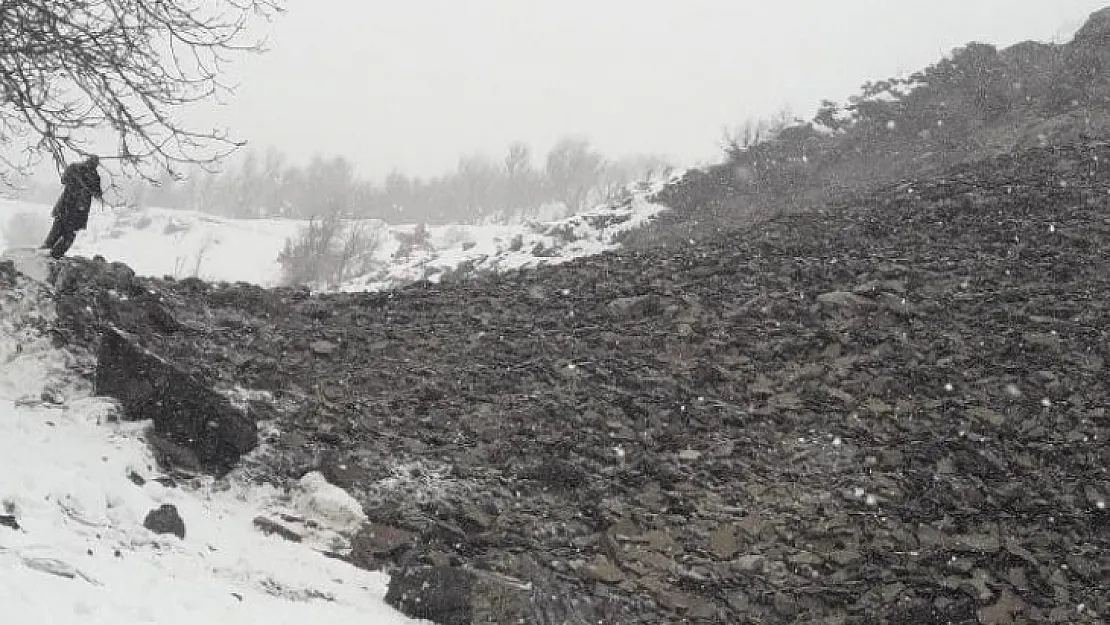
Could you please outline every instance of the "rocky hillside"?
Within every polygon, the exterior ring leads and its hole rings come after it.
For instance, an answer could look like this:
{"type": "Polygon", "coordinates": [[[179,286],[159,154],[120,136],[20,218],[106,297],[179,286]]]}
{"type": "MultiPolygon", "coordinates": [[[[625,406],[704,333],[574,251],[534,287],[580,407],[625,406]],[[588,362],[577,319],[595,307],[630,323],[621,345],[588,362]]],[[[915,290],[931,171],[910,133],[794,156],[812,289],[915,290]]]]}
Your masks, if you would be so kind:
{"type": "MultiPolygon", "coordinates": [[[[1032,149],[963,166],[944,175],[882,187],[866,195],[687,246],[582,258],[563,265],[446,284],[422,283],[387,293],[311,296],[305,291],[139,279],[121,265],[69,260],[55,266],[60,345],[96,350],[104,362],[144,362],[125,377],[167,402],[179,375],[223,394],[260,424],[256,433],[236,419],[199,421],[185,430],[163,423],[160,458],[179,472],[222,471],[259,442],[237,471],[261,480],[292,480],[316,469],[361,500],[370,519],[345,559],[394,572],[390,602],[440,623],[943,623],[1103,623],[1110,610],[1107,416],[1110,222],[1110,144],[1089,143],[1032,149]]],[[[276,519],[270,529],[295,540],[298,531],[276,519]]]]}
{"type": "Polygon", "coordinates": [[[1110,10],[1095,12],[1069,43],[1053,44],[1026,41],[1001,50],[987,43],[969,43],[918,72],[868,83],[846,102],[823,101],[814,119],[746,127],[727,147],[727,160],[719,165],[689,172],[681,184],[672,185],[659,196],[661,202],[676,209],[635,237],[638,242],[650,244],[698,239],[724,229],[746,225],[775,214],[804,211],[852,193],[863,193],[872,186],[946,170],[952,166],[1031,147],[1059,145],[1110,135],[1110,10]]]}

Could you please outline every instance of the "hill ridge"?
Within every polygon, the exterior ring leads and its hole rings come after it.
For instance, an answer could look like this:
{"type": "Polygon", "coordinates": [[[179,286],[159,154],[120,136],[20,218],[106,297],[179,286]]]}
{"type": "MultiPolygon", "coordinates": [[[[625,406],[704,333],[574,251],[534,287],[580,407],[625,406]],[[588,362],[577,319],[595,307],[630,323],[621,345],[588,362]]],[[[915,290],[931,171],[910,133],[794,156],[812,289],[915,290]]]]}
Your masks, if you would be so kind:
{"type": "Polygon", "coordinates": [[[1026,41],[1000,50],[990,43],[970,42],[922,70],[886,80],[867,81],[846,103],[823,100],[813,120],[784,119],[747,122],[726,141],[724,163],[689,171],[681,181],[662,190],[657,200],[673,209],[632,238],[640,246],[702,238],[722,229],[742,228],[774,214],[804,212],[879,185],[920,176],[941,174],[950,167],[1026,149],[1094,140],[1110,136],[1110,23],[1106,9],[1093,13],[1071,41],[1061,44],[1026,41]]]}

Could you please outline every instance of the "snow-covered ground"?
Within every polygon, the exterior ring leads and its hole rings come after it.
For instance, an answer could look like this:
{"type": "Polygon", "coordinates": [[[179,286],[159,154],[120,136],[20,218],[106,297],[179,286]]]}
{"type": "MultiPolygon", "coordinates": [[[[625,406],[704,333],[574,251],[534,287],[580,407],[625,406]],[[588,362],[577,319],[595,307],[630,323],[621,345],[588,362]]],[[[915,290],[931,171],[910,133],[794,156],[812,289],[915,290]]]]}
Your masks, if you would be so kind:
{"type": "MultiPolygon", "coordinates": [[[[360,222],[368,232],[376,233],[377,244],[366,272],[348,277],[337,289],[348,291],[380,290],[424,278],[435,281],[460,267],[473,272],[498,271],[563,262],[581,256],[596,254],[619,247],[619,236],[641,226],[665,209],[646,200],[662,183],[640,186],[629,201],[613,206],[604,206],[564,219],[508,225],[460,225],[428,227],[428,242],[403,253],[403,239],[412,237],[417,225],[389,225],[373,219],[360,222]]],[[[229,219],[191,211],[156,209],[132,210],[105,208],[95,203],[88,230],[81,232],[70,254],[84,256],[100,255],[109,260],[125,262],[141,275],[180,278],[194,276],[213,281],[246,282],[273,287],[281,282],[281,268],[277,259],[288,238],[297,236],[307,222],[284,219],[229,219]]],[[[50,226],[49,207],[11,201],[0,201],[0,245],[9,248],[40,243],[50,226]]]]}
{"type": "MultiPolygon", "coordinates": [[[[211,624],[388,625],[419,622],[404,617],[384,604],[387,576],[361,570],[318,552],[340,548],[362,512],[352,498],[313,475],[290,489],[252,485],[234,474],[223,480],[198,480],[175,487],[165,486],[142,438],[146,423],[118,422],[112,402],[95,396],[74,370],[87,362],[79,355],[55,349],[42,330],[54,313],[43,285],[22,277],[15,288],[0,288],[0,572],[0,622],[51,625],[211,624]],[[257,516],[272,518],[283,513],[317,522],[320,528],[299,544],[263,534],[252,525],[257,516]],[[148,512],[164,504],[175,505],[186,525],[185,538],[155,534],[142,526],[148,512]]],[[[24,252],[17,261],[31,274],[44,272],[41,259],[24,252]]]]}

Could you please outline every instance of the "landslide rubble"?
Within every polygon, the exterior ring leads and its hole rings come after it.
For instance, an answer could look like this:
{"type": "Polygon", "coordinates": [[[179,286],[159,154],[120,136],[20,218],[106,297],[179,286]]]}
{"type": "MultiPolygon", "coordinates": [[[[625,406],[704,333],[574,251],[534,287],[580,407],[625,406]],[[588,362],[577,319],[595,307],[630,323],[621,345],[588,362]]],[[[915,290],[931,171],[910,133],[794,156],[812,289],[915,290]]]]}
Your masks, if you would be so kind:
{"type": "Polygon", "coordinates": [[[246,462],[256,479],[294,479],[316,469],[361,500],[370,518],[348,556],[359,565],[394,570],[396,603],[443,578],[462,596],[437,596],[440,623],[521,618],[534,623],[1099,623],[1110,615],[1108,392],[1110,145],[1091,143],[1030,151],[964,166],[938,177],[887,186],[819,210],[777,219],[685,247],[601,255],[562,265],[449,284],[419,284],[379,294],[312,295],[302,290],[125,277],[126,290],[109,284],[123,270],[99,261],[66,260],[69,283],[60,292],[58,341],[93,348],[109,323],[212,388],[245,398],[261,422],[262,450],[246,462]]]}

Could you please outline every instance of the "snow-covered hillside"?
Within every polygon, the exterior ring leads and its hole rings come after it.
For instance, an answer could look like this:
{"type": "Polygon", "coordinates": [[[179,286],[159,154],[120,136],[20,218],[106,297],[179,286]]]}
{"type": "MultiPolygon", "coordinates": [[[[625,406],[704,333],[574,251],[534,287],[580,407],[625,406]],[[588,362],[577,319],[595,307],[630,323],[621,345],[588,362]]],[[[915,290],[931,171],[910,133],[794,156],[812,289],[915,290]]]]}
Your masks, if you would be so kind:
{"type": "MultiPolygon", "coordinates": [[[[337,289],[349,291],[379,290],[420,279],[435,281],[450,273],[498,271],[559,262],[618,248],[620,235],[643,225],[665,208],[646,200],[660,186],[642,187],[626,201],[558,220],[507,225],[429,226],[427,244],[402,252],[404,238],[412,238],[416,224],[395,226],[372,219],[362,223],[368,231],[377,233],[377,243],[369,270],[346,281],[337,289]]],[[[141,275],[180,278],[194,276],[213,281],[246,282],[273,287],[281,282],[281,268],[277,259],[288,238],[296,236],[306,226],[306,221],[281,219],[229,219],[196,212],[158,209],[131,210],[95,207],[87,230],[80,234],[70,254],[85,256],[101,255],[110,261],[123,261],[141,275]]],[[[50,227],[49,207],[10,201],[0,201],[0,239],[7,248],[35,245],[50,227]]]]}
{"type": "MultiPolygon", "coordinates": [[[[252,485],[234,473],[221,481],[195,479],[173,484],[160,475],[142,437],[147,423],[119,422],[113,402],[91,396],[91,389],[74,371],[87,364],[81,356],[54,348],[44,330],[54,314],[44,286],[20,277],[14,286],[0,288],[0,512],[0,620],[5,623],[68,625],[182,624],[328,624],[390,625],[416,622],[390,609],[383,600],[388,580],[386,575],[364,571],[318,552],[343,547],[344,535],[363,512],[349,495],[320,481],[316,474],[289,489],[252,485]],[[254,525],[254,518],[282,515],[314,521],[317,529],[301,544],[262,534],[254,525]],[[185,537],[154,534],[143,526],[147,513],[168,503],[176,507],[185,524],[185,537]]],[[[28,274],[45,272],[42,260],[26,255],[19,259],[28,274]]]]}

